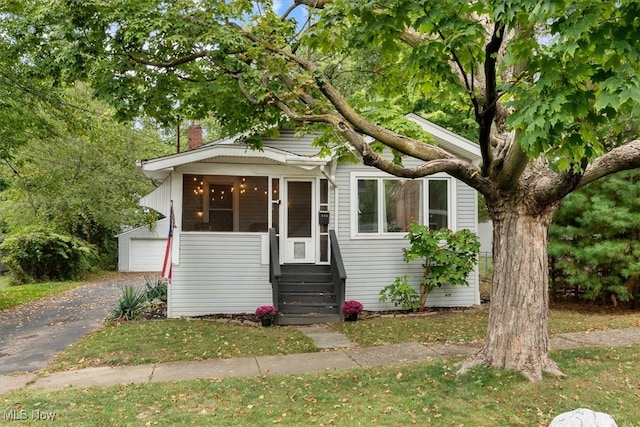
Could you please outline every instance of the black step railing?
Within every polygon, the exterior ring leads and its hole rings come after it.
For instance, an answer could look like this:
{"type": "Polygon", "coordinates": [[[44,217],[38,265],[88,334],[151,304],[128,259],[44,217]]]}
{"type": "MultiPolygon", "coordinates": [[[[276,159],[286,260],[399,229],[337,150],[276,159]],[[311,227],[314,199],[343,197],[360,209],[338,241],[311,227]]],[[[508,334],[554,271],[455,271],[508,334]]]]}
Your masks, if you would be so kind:
{"type": "Polygon", "coordinates": [[[278,307],[279,293],[279,281],[282,274],[281,267],[279,261],[279,244],[275,229],[271,228],[269,232],[270,262],[269,267],[269,279],[272,286],[272,297],[274,306],[278,307]]]}
{"type": "Polygon", "coordinates": [[[338,308],[341,313],[341,308],[345,301],[345,290],[347,277],[336,234],[334,230],[329,230],[331,250],[331,262],[330,260],[332,278],[337,298],[338,308]]]}

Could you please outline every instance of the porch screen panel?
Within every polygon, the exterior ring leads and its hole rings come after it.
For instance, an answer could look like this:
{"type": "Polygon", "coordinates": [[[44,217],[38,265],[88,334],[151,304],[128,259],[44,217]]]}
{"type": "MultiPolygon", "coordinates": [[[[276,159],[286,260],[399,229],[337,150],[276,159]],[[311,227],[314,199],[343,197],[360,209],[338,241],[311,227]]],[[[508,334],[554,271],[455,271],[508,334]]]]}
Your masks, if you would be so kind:
{"type": "Polygon", "coordinates": [[[182,231],[196,231],[202,229],[203,221],[203,208],[204,186],[204,177],[201,175],[184,175],[183,182],[182,218],[182,231]]]}
{"type": "Polygon", "coordinates": [[[238,231],[243,232],[267,232],[269,227],[268,218],[269,201],[268,186],[268,177],[248,176],[240,178],[237,190],[239,201],[239,213],[238,211],[239,224],[238,231]]]}
{"type": "Polygon", "coordinates": [[[185,174],[183,178],[182,231],[249,232],[267,232],[269,224],[269,178],[265,176],[194,175],[193,175],[185,174]]]}
{"type": "Polygon", "coordinates": [[[310,182],[300,182],[292,181],[287,183],[287,221],[288,219],[287,229],[288,237],[312,237],[312,183],[310,182]]]}
{"type": "Polygon", "coordinates": [[[234,231],[234,197],[238,195],[234,193],[232,184],[211,184],[209,192],[209,213],[208,218],[211,231],[234,231]]]}

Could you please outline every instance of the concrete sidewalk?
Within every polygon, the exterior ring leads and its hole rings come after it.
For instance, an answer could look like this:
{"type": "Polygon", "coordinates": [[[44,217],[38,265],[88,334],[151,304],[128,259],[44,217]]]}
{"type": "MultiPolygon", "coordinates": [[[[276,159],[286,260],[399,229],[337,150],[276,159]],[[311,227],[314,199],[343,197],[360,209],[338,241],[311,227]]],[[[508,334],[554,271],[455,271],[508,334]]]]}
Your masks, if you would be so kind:
{"type": "MultiPolygon", "coordinates": [[[[32,373],[0,376],[0,394],[20,389],[58,389],[70,386],[79,387],[102,386],[211,378],[297,374],[403,364],[456,356],[467,356],[478,350],[478,345],[439,344],[426,346],[415,342],[367,348],[356,348],[341,334],[317,326],[305,332],[315,341],[318,347],[332,350],[309,353],[275,356],[265,356],[229,359],[163,363],[133,366],[91,368],[47,374],[32,373]]],[[[551,349],[568,349],[584,347],[614,347],[640,343],[640,327],[627,329],[561,334],[551,338],[551,349]]]]}

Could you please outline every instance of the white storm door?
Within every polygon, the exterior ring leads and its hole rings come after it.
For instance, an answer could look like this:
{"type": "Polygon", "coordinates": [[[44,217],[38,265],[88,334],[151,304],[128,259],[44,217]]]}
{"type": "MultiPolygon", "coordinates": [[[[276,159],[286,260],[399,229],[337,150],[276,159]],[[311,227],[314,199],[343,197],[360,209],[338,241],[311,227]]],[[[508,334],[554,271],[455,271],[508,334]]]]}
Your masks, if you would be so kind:
{"type": "Polygon", "coordinates": [[[314,219],[315,205],[314,187],[315,183],[313,180],[303,180],[285,179],[285,192],[284,227],[283,231],[284,237],[284,263],[315,263],[315,250],[316,246],[315,241],[316,228],[314,219]]]}

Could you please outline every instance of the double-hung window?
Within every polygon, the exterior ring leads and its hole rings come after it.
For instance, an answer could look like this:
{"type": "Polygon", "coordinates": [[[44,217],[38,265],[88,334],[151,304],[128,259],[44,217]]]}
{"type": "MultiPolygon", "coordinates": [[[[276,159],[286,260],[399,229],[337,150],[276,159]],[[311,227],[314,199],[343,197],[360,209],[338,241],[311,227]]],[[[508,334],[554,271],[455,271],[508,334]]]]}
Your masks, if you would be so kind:
{"type": "Polygon", "coordinates": [[[449,187],[449,178],[405,179],[391,177],[355,176],[355,182],[357,190],[355,194],[356,213],[355,218],[355,234],[360,236],[377,235],[390,235],[407,232],[411,223],[427,224],[433,229],[450,228],[449,187]]]}

